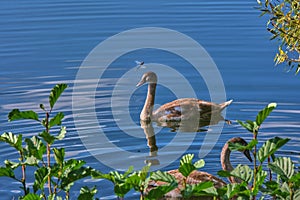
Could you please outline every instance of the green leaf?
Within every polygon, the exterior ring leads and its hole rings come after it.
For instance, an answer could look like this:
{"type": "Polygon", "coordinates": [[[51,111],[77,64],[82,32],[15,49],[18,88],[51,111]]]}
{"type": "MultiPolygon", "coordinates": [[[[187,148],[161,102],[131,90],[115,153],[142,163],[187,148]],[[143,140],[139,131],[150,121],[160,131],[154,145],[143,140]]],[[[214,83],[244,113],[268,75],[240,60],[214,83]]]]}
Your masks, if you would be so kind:
{"type": "Polygon", "coordinates": [[[194,156],[193,154],[187,154],[183,156],[180,161],[180,167],[178,169],[181,174],[186,177],[193,171],[197,168],[192,164],[192,160],[194,156]]]}
{"type": "Polygon", "coordinates": [[[205,166],[205,161],[202,159],[198,160],[198,161],[194,163],[195,168],[197,169],[201,168],[205,166]]]}
{"type": "Polygon", "coordinates": [[[33,166],[37,166],[39,162],[35,156],[30,156],[26,157],[25,163],[24,161],[23,164],[33,166]]]}
{"type": "Polygon", "coordinates": [[[23,196],[22,200],[41,200],[41,199],[38,194],[28,193],[30,194],[27,194],[24,198],[23,196]]]}
{"type": "Polygon", "coordinates": [[[250,183],[253,177],[254,172],[253,171],[248,165],[243,165],[239,164],[237,167],[230,172],[231,175],[240,179],[246,182],[246,183],[250,183]]]}
{"type": "Polygon", "coordinates": [[[61,122],[64,117],[64,114],[61,112],[57,113],[51,120],[50,118],[49,124],[49,128],[50,128],[57,125],[61,125],[61,122]]]}
{"type": "Polygon", "coordinates": [[[194,156],[194,154],[187,154],[183,156],[180,161],[180,165],[182,165],[186,163],[192,164],[192,160],[194,156]]]}
{"type": "Polygon", "coordinates": [[[3,176],[10,177],[11,178],[15,178],[14,171],[12,169],[5,167],[0,167],[0,177],[3,176]]]}
{"type": "Polygon", "coordinates": [[[13,109],[8,115],[9,122],[10,121],[25,119],[30,119],[34,120],[39,121],[38,116],[38,114],[31,110],[29,111],[21,111],[18,109],[13,109]]]}
{"type": "Polygon", "coordinates": [[[253,194],[253,195],[257,195],[259,192],[259,190],[264,182],[267,176],[267,172],[263,170],[262,171],[262,166],[258,167],[258,168],[256,176],[256,181],[255,188],[254,186],[252,190],[253,194]]]}
{"type": "Polygon", "coordinates": [[[150,180],[159,181],[165,182],[167,183],[171,183],[175,181],[176,183],[176,178],[170,174],[166,172],[158,171],[153,172],[151,173],[150,180]]]}
{"type": "Polygon", "coordinates": [[[194,171],[195,169],[196,171],[196,168],[193,164],[189,163],[184,163],[183,165],[182,163],[178,169],[181,174],[185,177],[188,177],[190,173],[194,171]]]}
{"type": "Polygon", "coordinates": [[[276,108],[277,104],[275,103],[269,103],[271,104],[267,104],[269,105],[267,106],[262,110],[259,112],[256,118],[256,122],[258,126],[260,126],[266,118],[267,118],[274,108],[276,108]]]}
{"type": "Polygon", "coordinates": [[[33,156],[37,158],[38,160],[42,160],[43,156],[43,155],[46,151],[46,147],[42,141],[38,137],[34,136],[30,139],[26,138],[25,141],[27,144],[26,148],[25,148],[28,153],[28,156],[33,156]]]}
{"type": "Polygon", "coordinates": [[[239,143],[234,143],[230,142],[228,143],[229,145],[229,149],[232,151],[239,151],[252,150],[254,146],[258,144],[258,141],[255,139],[252,140],[245,146],[239,143]]]}
{"type": "Polygon", "coordinates": [[[65,150],[64,148],[56,149],[58,148],[53,148],[54,154],[55,159],[58,165],[59,164],[61,166],[63,165],[65,154],[65,150]]]}
{"type": "Polygon", "coordinates": [[[258,129],[258,127],[256,123],[257,122],[253,122],[249,120],[248,119],[245,123],[239,120],[237,120],[238,123],[245,128],[250,132],[252,133],[258,129]]]}
{"type": "Polygon", "coordinates": [[[95,169],[93,169],[91,173],[92,178],[95,179],[108,179],[106,180],[113,181],[109,179],[111,179],[111,175],[109,174],[104,174],[99,171],[95,169]]]}
{"type": "Polygon", "coordinates": [[[129,176],[128,177],[123,175],[122,173],[121,175],[118,179],[119,181],[117,182],[121,183],[125,183],[125,182],[135,187],[139,187],[140,186],[142,182],[141,177],[136,173],[134,173],[129,176]]]}
{"type": "Polygon", "coordinates": [[[276,159],[273,163],[269,163],[268,166],[273,172],[277,173],[284,182],[287,182],[294,174],[294,165],[290,158],[284,157],[278,157],[280,158],[276,158],[276,159]]]}
{"type": "Polygon", "coordinates": [[[183,194],[184,198],[188,198],[194,196],[216,196],[218,195],[217,191],[212,182],[208,181],[207,182],[203,182],[196,184],[191,185],[187,185],[185,191],[184,189],[183,194]]]}
{"type": "Polygon", "coordinates": [[[9,168],[13,170],[22,165],[22,163],[20,162],[14,162],[9,160],[5,160],[4,162],[6,166],[6,168],[9,168]]]}
{"type": "Polygon", "coordinates": [[[80,191],[80,195],[78,196],[78,200],[92,200],[94,199],[94,195],[98,192],[97,191],[96,187],[91,188],[91,189],[86,186],[85,186],[81,188],[80,191]]]}
{"type": "Polygon", "coordinates": [[[290,182],[294,183],[294,184],[296,187],[300,187],[300,172],[298,172],[298,173],[294,175],[290,178],[290,182]]]}
{"type": "Polygon", "coordinates": [[[285,199],[285,198],[289,196],[289,192],[284,192],[286,191],[282,190],[281,186],[275,181],[269,181],[265,183],[266,188],[262,188],[261,191],[267,194],[274,196],[280,197],[285,199]]]}
{"type": "Polygon", "coordinates": [[[36,170],[34,174],[35,178],[34,184],[33,186],[34,192],[37,192],[39,190],[44,190],[45,183],[47,182],[48,178],[48,177],[50,174],[51,170],[49,168],[45,167],[41,167],[36,170]]]}
{"type": "Polygon", "coordinates": [[[89,167],[84,167],[82,166],[86,163],[84,161],[80,160],[71,159],[69,160],[64,162],[63,167],[61,179],[61,188],[66,191],[69,191],[71,187],[74,183],[76,181],[91,175],[91,173],[93,170],[89,167]]]}
{"type": "Polygon", "coordinates": [[[231,176],[230,172],[224,170],[220,170],[216,173],[220,176],[223,177],[230,177],[231,176]]]}
{"type": "Polygon", "coordinates": [[[267,158],[272,155],[281,147],[289,141],[290,139],[287,138],[283,139],[279,137],[275,137],[275,138],[270,139],[264,143],[264,144],[259,150],[257,154],[258,158],[261,163],[267,158]]]}
{"type": "Polygon", "coordinates": [[[6,142],[7,143],[11,146],[15,148],[16,150],[21,151],[23,150],[22,145],[22,134],[16,135],[10,132],[8,132],[3,133],[0,137],[0,141],[6,142]]]}
{"type": "Polygon", "coordinates": [[[163,197],[164,195],[173,190],[176,188],[177,188],[178,185],[176,181],[173,181],[173,182],[163,185],[161,185],[150,190],[148,194],[146,196],[147,199],[159,199],[163,197]]]}
{"type": "Polygon", "coordinates": [[[56,102],[62,93],[67,87],[67,84],[57,84],[51,91],[50,95],[49,96],[49,101],[51,110],[52,110],[56,102]]]}
{"type": "Polygon", "coordinates": [[[240,184],[236,183],[229,184],[225,187],[227,187],[227,191],[226,195],[228,199],[230,199],[234,197],[234,196],[238,196],[240,200],[241,198],[244,199],[250,199],[250,191],[247,186],[247,184],[248,183],[244,182],[240,184]]]}
{"type": "Polygon", "coordinates": [[[125,177],[132,173],[134,169],[133,165],[132,167],[131,165],[126,172],[124,174],[125,177]]]}
{"type": "Polygon", "coordinates": [[[144,166],[139,173],[139,178],[140,176],[141,181],[145,181],[148,175],[150,168],[150,164],[149,164],[145,166],[144,166]]]}
{"type": "Polygon", "coordinates": [[[50,134],[46,131],[44,131],[38,135],[41,137],[45,140],[46,144],[47,143],[50,145],[52,145],[54,142],[56,138],[50,134]]]}
{"type": "Polygon", "coordinates": [[[114,191],[116,195],[120,197],[124,197],[132,188],[132,185],[127,183],[123,183],[119,184],[116,184],[114,187],[114,191]]]}
{"type": "Polygon", "coordinates": [[[64,127],[61,127],[59,134],[55,137],[57,140],[61,140],[64,139],[67,132],[66,129],[66,127],[62,126],[64,127]]]}

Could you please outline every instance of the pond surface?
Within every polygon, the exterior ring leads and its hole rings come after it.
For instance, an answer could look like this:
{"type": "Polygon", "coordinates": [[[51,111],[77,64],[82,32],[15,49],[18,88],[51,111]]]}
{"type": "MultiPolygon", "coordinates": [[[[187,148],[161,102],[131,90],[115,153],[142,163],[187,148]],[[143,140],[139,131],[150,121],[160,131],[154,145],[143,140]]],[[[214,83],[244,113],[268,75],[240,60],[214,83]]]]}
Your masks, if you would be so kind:
{"type": "MultiPolygon", "coordinates": [[[[11,109],[33,110],[42,114],[39,109],[39,103],[47,104],[50,89],[57,83],[66,83],[70,85],[55,106],[55,111],[65,112],[63,124],[69,130],[66,138],[55,146],[66,147],[67,157],[86,160],[87,164],[104,172],[114,169],[100,162],[97,158],[108,158],[119,166],[126,168],[132,158],[111,156],[124,151],[137,155],[142,164],[148,159],[149,149],[144,133],[139,122],[139,114],[143,106],[147,88],[143,86],[134,90],[129,99],[130,118],[127,122],[123,120],[121,129],[112,111],[119,106],[112,108],[111,100],[114,89],[121,77],[136,66],[135,60],[145,61],[145,65],[149,63],[158,63],[169,66],[183,74],[192,85],[198,98],[210,101],[210,95],[205,81],[195,74],[187,60],[166,51],[154,49],[143,49],[129,52],[117,58],[109,66],[99,81],[76,78],[82,63],[88,55],[99,43],[116,34],[130,29],[144,27],[162,27],[180,32],[192,38],[204,47],[215,63],[223,80],[227,98],[235,100],[226,110],[226,119],[232,120],[232,125],[225,124],[216,144],[204,144],[205,136],[218,126],[204,127],[207,131],[196,133],[173,133],[170,128],[161,128],[154,124],[159,157],[155,160],[157,169],[163,166],[163,170],[175,169],[179,164],[178,159],[170,163],[167,157],[179,158],[183,153],[193,153],[197,156],[202,145],[212,147],[205,157],[206,165],[202,170],[214,174],[221,169],[219,161],[221,148],[226,141],[232,137],[241,136],[250,141],[252,135],[236,123],[236,119],[243,120],[254,119],[258,111],[271,102],[278,102],[277,107],[263,125],[259,137],[262,142],[274,136],[287,137],[292,140],[277,153],[282,156],[290,156],[299,167],[300,95],[299,91],[300,79],[291,72],[287,73],[283,66],[274,68],[273,59],[277,43],[269,40],[270,36],[265,29],[266,18],[259,18],[259,12],[254,9],[256,2],[252,0],[208,1],[191,1],[187,4],[180,1],[167,2],[163,1],[149,2],[137,1],[112,1],[45,1],[41,4],[34,1],[19,2],[3,1],[0,7],[0,67],[0,133],[11,131],[29,137],[42,130],[39,124],[30,121],[14,122],[7,122],[7,115],[11,109]],[[91,115],[95,115],[102,131],[110,142],[119,148],[105,148],[104,140],[93,140],[92,148],[85,146],[78,131],[81,127],[88,132],[91,129],[95,130],[95,125],[88,120],[91,115]],[[75,119],[85,127],[75,126],[73,98],[81,98],[83,106],[94,82],[98,84],[94,92],[95,108],[92,112],[84,106],[76,112],[83,114],[75,119]],[[82,93],[73,93],[75,81],[83,83],[87,90],[82,93]],[[171,140],[178,136],[180,140],[175,143],[171,140]],[[172,147],[169,151],[161,150],[168,146],[172,147]]],[[[6,178],[0,178],[0,199],[11,199],[20,195],[19,185],[6,178]]],[[[81,185],[97,186],[99,190],[98,196],[104,199],[114,199],[112,185],[106,181],[85,179],[81,185]]],[[[159,105],[176,99],[174,92],[163,85],[157,85],[155,104],[159,105]]],[[[0,143],[0,162],[14,158],[18,155],[5,144],[0,143]]],[[[174,77],[161,73],[158,80],[164,81],[175,88],[181,87],[181,83],[174,77]]],[[[136,80],[124,79],[128,87],[134,87],[146,68],[134,72],[136,80]]],[[[232,164],[243,163],[250,164],[237,152],[232,164]]],[[[80,185],[75,185],[72,191],[72,200],[78,195],[80,185]]],[[[128,94],[120,92],[118,98],[128,98],[128,94]]],[[[137,194],[131,192],[128,197],[137,199],[137,194]]],[[[115,52],[115,48],[107,51],[115,52]]]]}

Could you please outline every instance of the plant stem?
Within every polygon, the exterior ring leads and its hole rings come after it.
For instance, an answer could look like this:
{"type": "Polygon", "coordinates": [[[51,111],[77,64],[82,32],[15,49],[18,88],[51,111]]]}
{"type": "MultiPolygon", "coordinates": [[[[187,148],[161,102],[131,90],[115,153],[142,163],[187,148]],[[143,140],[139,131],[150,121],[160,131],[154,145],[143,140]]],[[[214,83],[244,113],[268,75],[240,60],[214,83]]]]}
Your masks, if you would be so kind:
{"type": "MultiPolygon", "coordinates": [[[[27,193],[26,182],[26,165],[24,164],[22,164],[22,177],[21,182],[23,186],[24,194],[25,195],[27,195],[28,191],[27,193]]],[[[19,151],[21,162],[24,162],[24,156],[22,151],[19,151]]]]}
{"type": "MultiPolygon", "coordinates": [[[[255,145],[254,148],[253,157],[254,155],[254,177],[253,184],[253,188],[256,188],[256,184],[257,168],[257,164],[256,155],[257,149],[257,145],[255,145]]],[[[257,139],[258,130],[254,130],[253,132],[254,140],[258,140],[257,139]]],[[[255,200],[256,198],[255,194],[252,199],[255,200]]]]}
{"type": "MultiPolygon", "coordinates": [[[[269,170],[269,180],[272,181],[272,175],[270,167],[269,170]]],[[[270,156],[268,156],[268,163],[269,165],[271,161],[270,160],[270,156]]]]}
{"type": "MultiPolygon", "coordinates": [[[[51,153],[50,144],[47,143],[47,166],[48,168],[52,167],[49,165],[51,164],[50,153],[51,153]]],[[[45,123],[46,132],[49,133],[49,114],[50,113],[46,112],[46,116],[45,123]]],[[[48,176],[48,185],[49,195],[53,194],[52,193],[51,178],[50,173],[48,176]]]]}

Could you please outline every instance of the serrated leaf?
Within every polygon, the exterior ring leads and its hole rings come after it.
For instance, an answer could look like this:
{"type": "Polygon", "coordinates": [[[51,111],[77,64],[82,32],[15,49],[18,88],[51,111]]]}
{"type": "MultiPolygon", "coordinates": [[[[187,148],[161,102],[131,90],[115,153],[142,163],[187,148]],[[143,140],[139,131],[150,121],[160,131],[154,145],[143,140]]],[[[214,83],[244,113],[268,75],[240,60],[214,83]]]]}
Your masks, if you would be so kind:
{"type": "Polygon", "coordinates": [[[217,191],[212,182],[208,181],[207,182],[203,182],[196,184],[191,185],[187,185],[186,188],[183,192],[183,194],[184,198],[188,198],[193,196],[216,196],[218,195],[217,191]]]}
{"type": "Polygon", "coordinates": [[[11,146],[15,148],[16,150],[21,151],[23,150],[22,145],[22,134],[16,135],[10,132],[8,132],[3,133],[0,137],[0,141],[6,142],[7,143],[11,146]]]}
{"type": "Polygon", "coordinates": [[[152,172],[150,178],[152,180],[156,181],[160,181],[168,183],[171,183],[175,181],[176,183],[176,178],[170,174],[166,172],[158,171],[154,171],[156,172],[152,172]]]}
{"type": "Polygon", "coordinates": [[[111,178],[110,174],[106,174],[102,173],[99,171],[95,169],[93,171],[92,169],[91,175],[93,179],[106,179],[111,181],[110,178],[111,178]]]}
{"type": "Polygon", "coordinates": [[[94,195],[98,192],[97,191],[96,187],[91,188],[91,189],[86,186],[82,187],[80,190],[80,194],[77,199],[78,200],[92,200],[94,199],[94,195]]]}
{"type": "Polygon", "coordinates": [[[51,110],[52,110],[56,102],[62,93],[67,87],[67,84],[57,84],[51,91],[49,97],[49,101],[51,110]]]}
{"type": "Polygon", "coordinates": [[[248,183],[244,182],[239,184],[238,183],[234,183],[230,184],[227,185],[227,191],[226,195],[228,199],[230,199],[234,197],[234,196],[238,196],[239,198],[246,199],[250,199],[250,191],[247,186],[247,184],[248,183]]]}
{"type": "Polygon", "coordinates": [[[34,120],[39,121],[38,116],[38,114],[31,110],[27,111],[21,111],[18,109],[13,109],[8,115],[9,122],[10,121],[25,119],[30,119],[34,120]]]}
{"type": "Polygon", "coordinates": [[[228,146],[231,151],[239,151],[252,150],[254,146],[258,144],[258,141],[255,139],[252,140],[245,146],[239,143],[235,143],[231,142],[228,143],[229,146],[228,146]]]}
{"type": "Polygon", "coordinates": [[[5,160],[4,162],[6,166],[6,168],[9,168],[13,170],[22,165],[22,163],[20,162],[14,162],[9,160],[5,160]]]}
{"type": "Polygon", "coordinates": [[[59,133],[55,138],[58,140],[60,140],[64,139],[67,132],[66,129],[66,127],[62,126],[59,133]]]}
{"type": "Polygon", "coordinates": [[[126,172],[124,174],[125,177],[132,173],[134,169],[133,165],[132,167],[131,165],[126,172]]]}
{"type": "Polygon", "coordinates": [[[298,173],[294,175],[290,178],[290,182],[293,182],[296,187],[300,187],[300,172],[298,172],[298,173]]]}
{"type": "Polygon", "coordinates": [[[40,196],[37,194],[30,193],[28,194],[21,199],[23,200],[41,200],[40,196]]]}
{"type": "Polygon", "coordinates": [[[64,162],[63,167],[61,178],[61,186],[65,191],[69,191],[71,187],[74,183],[76,181],[91,175],[91,174],[93,170],[89,167],[84,167],[82,166],[86,163],[82,160],[79,160],[71,159],[69,160],[64,162]]]}
{"type": "Polygon", "coordinates": [[[278,157],[280,158],[276,158],[276,159],[273,163],[269,163],[268,166],[272,171],[278,174],[283,181],[287,182],[294,174],[294,165],[290,158],[284,157],[278,157]]]}
{"type": "Polygon", "coordinates": [[[183,156],[180,161],[180,165],[182,165],[186,163],[192,164],[192,160],[194,156],[194,154],[187,154],[183,156]]]}
{"type": "Polygon", "coordinates": [[[124,197],[132,188],[131,184],[126,183],[122,183],[120,184],[116,184],[114,187],[114,191],[116,195],[120,197],[124,197]]]}
{"type": "Polygon", "coordinates": [[[5,167],[0,167],[0,177],[3,176],[10,177],[11,178],[15,178],[14,171],[12,169],[5,167]]]}
{"type": "Polygon", "coordinates": [[[34,174],[35,178],[34,184],[33,186],[34,192],[35,192],[39,190],[44,190],[44,186],[48,179],[48,177],[50,174],[51,170],[49,168],[45,167],[41,167],[36,170],[34,174]]]}
{"type": "Polygon", "coordinates": [[[126,177],[122,175],[121,178],[119,176],[118,180],[119,178],[119,182],[123,183],[126,182],[126,183],[139,188],[139,187],[142,182],[141,177],[136,173],[135,173],[131,175],[127,177],[126,177]]]}
{"type": "Polygon", "coordinates": [[[39,162],[35,156],[28,156],[30,157],[26,157],[25,163],[24,161],[23,164],[32,166],[37,165],[38,165],[39,162]]]}
{"type": "Polygon", "coordinates": [[[283,139],[279,137],[275,137],[265,142],[262,147],[258,150],[257,154],[258,158],[261,163],[267,158],[272,155],[281,147],[289,141],[290,139],[287,138],[283,139]]]}
{"type": "Polygon", "coordinates": [[[28,156],[33,156],[40,160],[42,160],[43,155],[46,151],[46,146],[44,144],[38,137],[34,136],[30,139],[26,138],[25,141],[27,143],[26,150],[28,152],[28,156]]]}
{"type": "Polygon", "coordinates": [[[260,189],[265,180],[267,176],[267,172],[263,170],[262,171],[262,166],[258,167],[258,168],[256,176],[256,182],[255,187],[253,187],[252,191],[254,195],[257,195],[259,191],[259,187],[260,189]]]}
{"type": "Polygon", "coordinates": [[[196,171],[196,168],[193,164],[189,163],[185,163],[181,164],[179,168],[178,167],[178,171],[185,177],[188,177],[190,173],[194,171],[195,169],[196,171]]]}
{"type": "Polygon", "coordinates": [[[89,167],[81,167],[78,169],[68,169],[70,170],[67,174],[65,170],[64,172],[65,172],[61,178],[61,187],[66,191],[70,191],[71,187],[74,183],[74,182],[84,178],[90,176],[91,174],[92,169],[89,167]]]}
{"type": "Polygon", "coordinates": [[[49,128],[50,128],[57,125],[61,125],[61,122],[64,117],[64,114],[61,112],[57,113],[51,120],[50,118],[49,124],[49,128]]]}
{"type": "Polygon", "coordinates": [[[38,135],[43,138],[45,141],[46,142],[50,145],[52,145],[54,142],[56,138],[50,134],[46,131],[44,131],[38,135]]]}
{"type": "Polygon", "coordinates": [[[248,166],[246,165],[242,165],[240,164],[230,172],[231,175],[240,179],[246,182],[247,183],[248,183],[252,180],[253,176],[253,174],[254,174],[252,169],[248,166]]]}
{"type": "Polygon", "coordinates": [[[150,190],[148,194],[146,196],[147,199],[159,199],[163,197],[164,195],[173,190],[176,188],[177,188],[178,185],[176,181],[174,181],[172,182],[167,184],[161,185],[150,190]]]}
{"type": "Polygon", "coordinates": [[[231,176],[230,172],[223,170],[221,170],[217,172],[218,175],[222,177],[230,177],[231,176]]]}
{"type": "Polygon", "coordinates": [[[145,166],[144,166],[139,173],[139,178],[140,176],[141,181],[145,181],[148,175],[150,168],[150,164],[145,166]]]}
{"type": "Polygon", "coordinates": [[[277,104],[275,103],[271,103],[267,105],[264,109],[259,112],[256,118],[256,122],[258,126],[260,126],[266,118],[267,118],[274,108],[276,108],[277,104]]]}
{"type": "Polygon", "coordinates": [[[199,160],[194,163],[195,168],[197,169],[201,168],[205,166],[205,161],[202,159],[199,160]]]}
{"type": "Polygon", "coordinates": [[[54,154],[55,159],[58,165],[59,164],[61,166],[63,165],[65,154],[65,150],[64,148],[56,149],[58,148],[53,148],[54,154]]]}
{"type": "Polygon", "coordinates": [[[249,120],[248,119],[245,123],[239,120],[237,120],[238,123],[245,128],[250,132],[253,133],[256,128],[257,128],[256,123],[253,122],[249,120]]]}

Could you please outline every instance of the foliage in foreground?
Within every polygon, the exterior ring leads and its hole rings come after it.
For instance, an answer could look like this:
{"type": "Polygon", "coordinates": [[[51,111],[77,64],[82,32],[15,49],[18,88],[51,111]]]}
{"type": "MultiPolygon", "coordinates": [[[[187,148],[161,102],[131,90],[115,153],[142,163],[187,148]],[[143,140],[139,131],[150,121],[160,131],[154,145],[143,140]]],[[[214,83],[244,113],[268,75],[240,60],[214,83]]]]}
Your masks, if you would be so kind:
{"type": "Polygon", "coordinates": [[[296,75],[300,70],[300,4],[299,0],[257,0],[259,7],[263,15],[268,15],[269,19],[267,23],[267,29],[272,35],[271,39],[278,39],[280,43],[278,48],[278,52],[275,57],[274,60],[276,64],[285,63],[291,68],[296,68],[296,75]]]}
{"type": "MultiPolygon", "coordinates": [[[[40,104],[40,108],[44,113],[45,118],[41,118],[38,114],[32,110],[28,111],[21,111],[17,109],[12,110],[8,116],[9,121],[20,120],[33,120],[42,125],[44,129],[42,132],[30,138],[23,138],[22,134],[15,134],[11,132],[5,132],[0,137],[0,141],[7,143],[17,151],[19,155],[19,158],[14,160],[5,160],[5,166],[0,167],[0,176],[4,176],[9,177],[20,183],[24,194],[19,198],[25,200],[48,199],[69,199],[70,197],[69,193],[72,186],[75,182],[85,177],[90,176],[92,169],[89,167],[85,167],[85,161],[73,159],[67,160],[65,158],[65,148],[53,148],[52,146],[55,141],[64,139],[66,132],[66,127],[60,125],[65,115],[61,112],[57,112],[51,119],[53,109],[56,102],[62,93],[67,88],[67,84],[57,84],[51,91],[49,97],[49,109],[47,110],[43,104],[40,104]],[[34,177],[34,182],[31,187],[27,182],[27,176],[26,169],[31,166],[35,168],[34,177]],[[60,126],[58,133],[52,133],[51,131],[54,126],[60,126]],[[17,177],[15,171],[17,170],[21,170],[22,177],[17,177]],[[54,153],[54,157],[55,163],[52,162],[54,153]]],[[[86,199],[86,197],[92,197],[96,192],[96,188],[90,189],[84,186],[80,192],[78,199],[86,199]]]]}
{"type": "MultiPolygon", "coordinates": [[[[12,110],[8,115],[9,121],[20,120],[33,120],[40,124],[44,127],[44,131],[30,138],[23,138],[22,134],[16,134],[9,132],[3,133],[0,137],[0,141],[7,143],[18,152],[19,157],[14,160],[5,160],[4,166],[0,167],[0,177],[3,176],[9,177],[20,183],[23,194],[18,198],[28,200],[51,199],[70,199],[70,191],[74,183],[81,179],[90,176],[97,179],[107,179],[113,183],[115,194],[120,198],[124,198],[127,193],[132,190],[139,192],[141,199],[158,199],[174,189],[178,187],[178,182],[173,176],[166,172],[161,171],[149,172],[150,165],[145,166],[141,171],[134,171],[131,166],[124,174],[114,170],[106,175],[85,165],[84,160],[69,159],[65,160],[65,149],[52,147],[53,143],[58,140],[62,140],[66,134],[66,128],[61,125],[64,115],[60,111],[53,116],[52,110],[56,102],[67,86],[66,84],[58,84],[51,91],[49,98],[49,107],[48,111],[42,103],[39,107],[43,110],[45,117],[41,119],[39,115],[33,111],[21,111],[17,109],[12,110]],[[28,166],[35,169],[33,186],[27,183],[27,170],[28,166]],[[166,183],[147,191],[150,181],[160,181],[166,183]],[[21,171],[21,177],[17,177],[16,169],[21,171]],[[59,131],[51,131],[58,126],[60,127],[59,131]]],[[[223,177],[227,177],[232,176],[240,179],[242,183],[231,183],[222,188],[216,189],[212,182],[205,182],[194,185],[187,184],[186,180],[192,171],[196,170],[204,166],[204,161],[200,160],[193,162],[194,155],[190,154],[185,155],[181,158],[180,163],[179,170],[185,178],[184,185],[180,192],[184,199],[188,199],[195,196],[208,196],[215,198],[227,200],[236,197],[239,199],[254,199],[258,196],[261,198],[270,196],[274,199],[300,199],[300,172],[296,171],[293,163],[291,159],[287,157],[275,157],[276,151],[289,141],[289,139],[276,137],[268,140],[263,144],[261,148],[257,149],[258,140],[257,137],[261,126],[264,121],[276,106],[276,103],[271,103],[257,114],[257,118],[253,121],[247,120],[246,122],[238,121],[241,125],[253,134],[253,139],[246,147],[238,144],[230,144],[231,150],[237,150],[242,151],[247,149],[253,151],[254,161],[252,170],[248,165],[238,165],[232,172],[220,171],[217,173],[223,177]]],[[[83,186],[77,198],[81,200],[86,199],[94,199],[97,192],[96,187],[90,188],[83,186]]]]}

